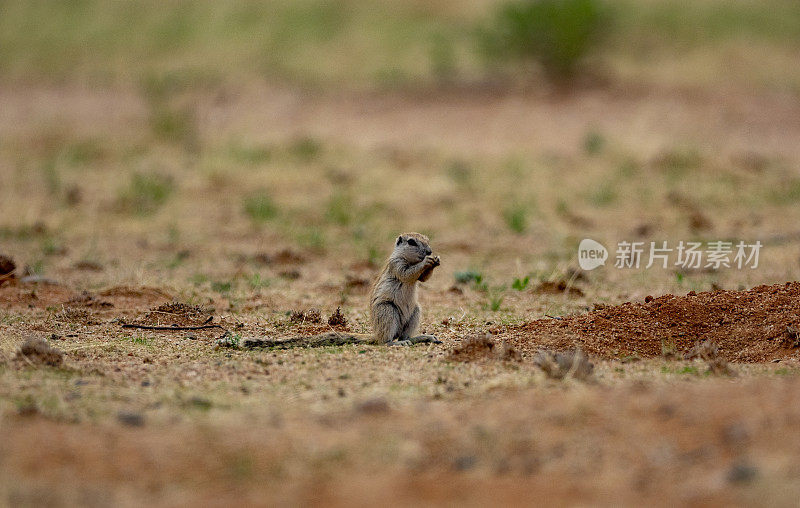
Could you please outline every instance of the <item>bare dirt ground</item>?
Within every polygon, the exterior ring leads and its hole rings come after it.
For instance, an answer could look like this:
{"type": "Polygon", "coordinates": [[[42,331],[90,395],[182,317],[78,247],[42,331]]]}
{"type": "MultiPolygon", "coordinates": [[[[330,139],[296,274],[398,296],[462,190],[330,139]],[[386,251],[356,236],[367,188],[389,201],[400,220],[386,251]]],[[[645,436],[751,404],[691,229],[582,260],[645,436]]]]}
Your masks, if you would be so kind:
{"type": "Polygon", "coordinates": [[[0,89],[0,252],[17,262],[16,277],[0,279],[0,433],[0,498],[10,505],[289,505],[588,504],[793,505],[800,493],[799,306],[799,259],[797,225],[800,101],[795,95],[750,90],[660,89],[610,84],[561,94],[524,90],[321,93],[284,87],[255,86],[175,98],[178,110],[187,99],[196,122],[180,143],[153,140],[153,111],[136,91],[75,88],[0,89]],[[166,327],[220,325],[236,339],[287,337],[335,330],[365,332],[368,286],[399,229],[428,231],[444,264],[421,290],[424,331],[441,337],[444,344],[408,348],[360,347],[272,350],[220,346],[223,329],[163,330],[124,328],[125,324],[166,327]],[[760,239],[766,244],[758,270],[620,270],[609,266],[576,276],[576,246],[583,236],[601,240],[760,239]],[[580,346],[594,362],[593,374],[584,379],[551,379],[535,364],[538,349],[566,350],[580,346]],[[51,354],[20,354],[20,346],[33,337],[64,353],[53,365],[51,354]],[[135,179],[137,174],[166,176],[165,197],[135,179]],[[594,132],[606,141],[600,154],[586,152],[585,139],[594,132]],[[477,335],[493,346],[450,354],[477,335]],[[698,343],[710,339],[718,350],[687,356],[698,343]],[[482,282],[459,282],[454,273],[479,271],[482,282]],[[329,326],[328,317],[340,307],[347,323],[329,326]],[[511,289],[513,279],[531,277],[522,290],[511,289]],[[272,201],[251,201],[263,189],[272,201]]]}

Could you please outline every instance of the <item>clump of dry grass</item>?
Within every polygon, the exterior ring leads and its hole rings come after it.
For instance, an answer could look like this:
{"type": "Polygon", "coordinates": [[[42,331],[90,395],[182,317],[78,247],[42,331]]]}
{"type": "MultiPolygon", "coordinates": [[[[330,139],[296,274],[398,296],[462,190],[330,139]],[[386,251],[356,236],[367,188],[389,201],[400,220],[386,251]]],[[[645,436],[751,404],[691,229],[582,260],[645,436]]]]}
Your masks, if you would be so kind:
{"type": "Polygon", "coordinates": [[[347,320],[342,312],[340,307],[337,307],[333,314],[329,318],[327,323],[331,326],[347,326],[347,320]]]}
{"type": "Polygon", "coordinates": [[[179,302],[170,302],[161,305],[155,308],[154,311],[165,313],[178,314],[201,314],[205,312],[203,308],[197,305],[191,305],[179,302]]]}
{"type": "Polygon", "coordinates": [[[301,310],[293,310],[290,316],[290,321],[296,323],[321,323],[322,319],[321,314],[319,310],[315,308],[311,308],[305,311],[301,310]]]}
{"type": "Polygon", "coordinates": [[[718,375],[732,376],[736,375],[735,371],[729,366],[727,361],[724,357],[720,355],[717,344],[712,340],[708,340],[701,342],[696,342],[695,346],[684,355],[684,358],[688,360],[699,358],[707,363],[708,369],[707,373],[718,375]]]}
{"type": "Polygon", "coordinates": [[[798,332],[797,328],[792,326],[788,326],[786,330],[786,337],[784,343],[788,345],[789,347],[794,348],[800,347],[800,332],[798,332]]]}
{"type": "Polygon", "coordinates": [[[41,364],[51,366],[59,366],[63,364],[64,358],[64,352],[56,348],[51,347],[44,339],[38,338],[29,338],[22,344],[17,352],[16,358],[24,360],[34,364],[41,364]]]}
{"type": "Polygon", "coordinates": [[[570,378],[581,380],[588,380],[592,378],[594,366],[580,349],[572,351],[556,352],[545,350],[540,350],[534,359],[534,363],[546,374],[548,378],[560,380],[570,378]]]}
{"type": "Polygon", "coordinates": [[[54,315],[58,321],[67,322],[87,322],[90,318],[89,310],[71,307],[64,307],[54,315]]]}
{"type": "Polygon", "coordinates": [[[209,324],[213,319],[213,309],[208,309],[198,305],[192,305],[175,301],[171,301],[152,308],[140,318],[140,324],[166,325],[183,326],[193,326],[203,324],[209,324]]]}
{"type": "Polygon", "coordinates": [[[355,409],[358,413],[370,415],[375,415],[384,414],[390,412],[390,407],[387,401],[384,397],[373,397],[356,404],[355,409]]]}

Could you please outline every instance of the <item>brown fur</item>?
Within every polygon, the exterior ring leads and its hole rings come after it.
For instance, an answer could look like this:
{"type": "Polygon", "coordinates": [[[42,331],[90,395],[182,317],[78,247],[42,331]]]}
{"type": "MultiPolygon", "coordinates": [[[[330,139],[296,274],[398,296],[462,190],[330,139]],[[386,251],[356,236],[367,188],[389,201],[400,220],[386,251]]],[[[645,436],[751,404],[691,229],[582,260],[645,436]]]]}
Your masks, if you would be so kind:
{"type": "Polygon", "coordinates": [[[394,249],[373,287],[370,300],[370,312],[373,331],[373,342],[378,343],[397,343],[430,341],[432,336],[417,336],[421,313],[416,294],[416,281],[426,281],[439,263],[439,256],[433,256],[429,240],[426,236],[418,233],[404,233],[396,240],[394,249]]]}

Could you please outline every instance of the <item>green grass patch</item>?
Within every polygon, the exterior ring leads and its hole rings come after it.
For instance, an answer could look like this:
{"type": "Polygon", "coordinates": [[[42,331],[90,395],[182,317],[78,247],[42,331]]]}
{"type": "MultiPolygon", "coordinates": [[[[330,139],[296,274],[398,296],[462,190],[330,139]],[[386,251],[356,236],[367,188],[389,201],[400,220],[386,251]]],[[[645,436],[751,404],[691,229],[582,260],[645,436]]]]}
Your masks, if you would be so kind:
{"type": "Polygon", "coordinates": [[[255,222],[264,222],[274,218],[278,214],[278,209],[269,193],[264,190],[260,190],[249,195],[244,198],[243,208],[246,215],[255,222]]]}
{"type": "Polygon", "coordinates": [[[131,176],[127,185],[118,191],[117,206],[122,211],[142,215],[152,214],[165,204],[175,191],[175,185],[171,177],[156,173],[136,173],[131,176]]]}
{"type": "Polygon", "coordinates": [[[522,205],[516,204],[515,205],[511,205],[506,208],[503,213],[503,217],[509,229],[516,234],[523,234],[528,228],[528,215],[529,213],[528,208],[522,205]]]}
{"type": "Polygon", "coordinates": [[[489,25],[479,32],[479,43],[490,61],[537,62],[550,77],[559,80],[574,76],[582,62],[592,50],[597,49],[602,40],[603,31],[607,26],[603,21],[603,4],[598,0],[516,0],[500,3],[489,25]]]}

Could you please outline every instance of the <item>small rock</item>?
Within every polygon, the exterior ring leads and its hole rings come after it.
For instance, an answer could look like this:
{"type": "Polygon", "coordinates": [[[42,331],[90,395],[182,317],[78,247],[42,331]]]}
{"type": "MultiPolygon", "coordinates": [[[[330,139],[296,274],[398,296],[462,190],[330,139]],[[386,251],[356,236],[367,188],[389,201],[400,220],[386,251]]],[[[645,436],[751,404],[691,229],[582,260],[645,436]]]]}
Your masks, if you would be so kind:
{"type": "Polygon", "coordinates": [[[6,256],[0,254],[0,276],[4,276],[12,274],[15,270],[16,266],[13,260],[6,256]]]}
{"type": "Polygon", "coordinates": [[[128,426],[137,427],[141,427],[145,424],[144,417],[141,413],[125,411],[120,411],[117,415],[118,421],[124,425],[128,426]]]}
{"type": "Polygon", "coordinates": [[[30,403],[21,405],[17,409],[17,413],[21,416],[25,417],[29,417],[34,416],[39,413],[38,407],[33,403],[30,403]]]}
{"type": "Polygon", "coordinates": [[[196,396],[190,399],[189,401],[192,406],[199,409],[206,410],[211,409],[212,405],[211,401],[202,397],[196,396]]]}
{"type": "Polygon", "coordinates": [[[757,476],[758,472],[757,468],[747,463],[735,463],[728,471],[726,477],[727,481],[730,483],[738,484],[750,482],[757,476]]]}
{"type": "Polygon", "coordinates": [[[35,363],[51,366],[59,366],[63,363],[64,357],[64,352],[56,348],[51,347],[44,339],[38,338],[29,338],[21,345],[17,353],[17,357],[35,363]]]}
{"type": "Polygon", "coordinates": [[[382,397],[373,397],[375,398],[368,399],[360,403],[356,406],[356,410],[361,413],[374,415],[377,414],[388,413],[390,410],[388,402],[382,397]]]}
{"type": "Polygon", "coordinates": [[[453,464],[454,469],[458,471],[464,471],[472,469],[476,465],[477,461],[476,457],[472,455],[464,455],[456,458],[453,464]]]}
{"type": "Polygon", "coordinates": [[[538,367],[551,379],[562,379],[569,377],[580,380],[588,380],[592,378],[594,365],[589,360],[587,356],[579,349],[573,351],[557,352],[546,350],[540,350],[534,359],[534,364],[538,367]]]}

